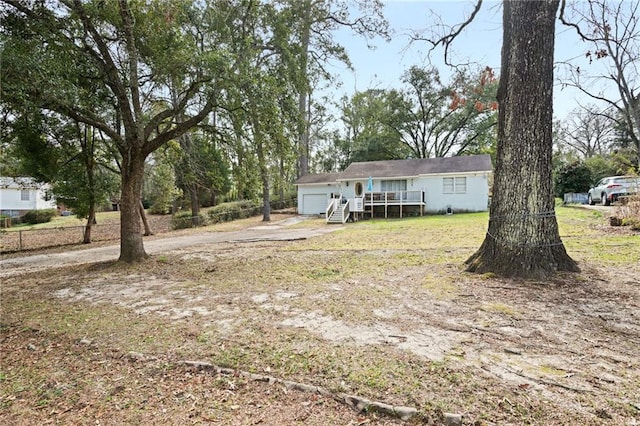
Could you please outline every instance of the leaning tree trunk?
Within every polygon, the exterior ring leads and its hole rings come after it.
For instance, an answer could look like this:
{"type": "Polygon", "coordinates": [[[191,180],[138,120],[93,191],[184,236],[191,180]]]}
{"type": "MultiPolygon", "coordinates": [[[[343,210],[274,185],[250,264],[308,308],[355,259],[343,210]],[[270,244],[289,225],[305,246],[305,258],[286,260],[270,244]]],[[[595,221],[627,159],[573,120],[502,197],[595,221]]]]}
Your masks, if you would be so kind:
{"type": "Polygon", "coordinates": [[[144,236],[149,236],[153,235],[153,233],[150,227],[150,226],[144,207],[144,203],[143,205],[142,199],[140,199],[139,206],[139,212],[144,228],[144,236]]]}
{"type": "Polygon", "coordinates": [[[493,195],[491,200],[489,226],[483,243],[477,252],[467,260],[468,271],[480,273],[492,272],[504,276],[544,279],[558,271],[579,271],[577,265],[568,255],[560,238],[555,215],[551,173],[552,135],[552,97],[553,81],[554,23],[559,0],[527,1],[505,0],[503,10],[503,39],[501,73],[498,94],[499,107],[498,126],[498,142],[493,195]]]}
{"type": "Polygon", "coordinates": [[[144,169],[144,156],[138,151],[131,149],[123,156],[122,175],[121,210],[120,223],[121,221],[121,243],[120,256],[119,260],[130,263],[141,261],[148,257],[144,249],[141,228],[139,206],[142,188],[144,169]]]}
{"type": "Polygon", "coordinates": [[[92,203],[90,206],[89,214],[88,215],[87,222],[84,229],[83,238],[83,244],[91,244],[92,227],[96,222],[96,216],[95,205],[92,203]]]}

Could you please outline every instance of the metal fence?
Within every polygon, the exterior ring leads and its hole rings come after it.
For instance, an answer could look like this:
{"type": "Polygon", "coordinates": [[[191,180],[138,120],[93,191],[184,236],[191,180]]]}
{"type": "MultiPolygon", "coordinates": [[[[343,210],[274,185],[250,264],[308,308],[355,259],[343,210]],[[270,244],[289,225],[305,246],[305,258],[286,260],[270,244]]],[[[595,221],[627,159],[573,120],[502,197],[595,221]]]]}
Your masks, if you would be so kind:
{"type": "MultiPolygon", "coordinates": [[[[81,244],[84,239],[85,226],[69,226],[65,227],[11,230],[4,228],[0,229],[0,253],[7,253],[48,248],[68,245],[81,244]]],[[[182,218],[169,215],[146,215],[151,229],[154,234],[166,233],[175,229],[193,226],[193,217],[187,216],[182,218]],[[183,226],[176,226],[181,219],[188,222],[183,226]]],[[[110,241],[118,241],[120,237],[120,222],[97,224],[92,226],[91,235],[91,242],[110,241]]],[[[216,215],[208,215],[201,225],[238,219],[227,212],[216,215]]],[[[295,199],[275,202],[270,203],[272,211],[283,209],[295,205],[295,199]]],[[[262,207],[256,207],[247,210],[245,217],[260,214],[262,207]]],[[[203,218],[197,217],[198,222],[203,218]]]]}
{"type": "MultiPolygon", "coordinates": [[[[8,253],[29,250],[48,248],[67,245],[80,244],[84,241],[85,226],[69,226],[67,227],[28,229],[12,230],[2,229],[0,232],[0,253],[8,253]]],[[[91,242],[110,241],[117,241],[120,237],[120,223],[94,224],[91,230],[91,242]]],[[[152,232],[157,234],[171,231],[170,216],[158,216],[150,215],[148,218],[152,232]]]]}
{"type": "Polygon", "coordinates": [[[586,193],[565,193],[563,197],[563,203],[566,204],[587,204],[588,202],[588,194],[586,193]]]}

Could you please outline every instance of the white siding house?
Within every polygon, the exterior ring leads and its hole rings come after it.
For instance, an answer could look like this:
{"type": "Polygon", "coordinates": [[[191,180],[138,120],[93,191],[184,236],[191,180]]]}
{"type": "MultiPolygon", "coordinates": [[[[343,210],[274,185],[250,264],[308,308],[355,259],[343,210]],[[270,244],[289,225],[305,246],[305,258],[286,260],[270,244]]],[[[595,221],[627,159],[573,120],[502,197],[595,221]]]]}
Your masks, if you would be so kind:
{"type": "Polygon", "coordinates": [[[47,195],[48,185],[35,182],[32,178],[26,177],[18,177],[14,178],[6,177],[0,177],[0,214],[8,216],[20,216],[31,210],[56,209],[56,204],[55,200],[47,195]]]}
{"type": "Polygon", "coordinates": [[[305,215],[312,215],[325,214],[327,208],[332,197],[338,197],[340,193],[340,185],[335,178],[340,177],[340,173],[329,173],[327,174],[313,174],[302,177],[295,183],[298,185],[297,196],[297,204],[298,212],[305,215]]]}
{"type": "Polygon", "coordinates": [[[298,190],[298,213],[306,215],[322,214],[331,209],[333,200],[342,198],[348,201],[347,211],[351,214],[355,213],[383,216],[402,216],[407,214],[473,212],[488,210],[489,196],[489,185],[492,173],[492,163],[489,155],[478,155],[440,158],[378,161],[353,163],[341,173],[309,175],[300,178],[296,183],[298,190]]]}

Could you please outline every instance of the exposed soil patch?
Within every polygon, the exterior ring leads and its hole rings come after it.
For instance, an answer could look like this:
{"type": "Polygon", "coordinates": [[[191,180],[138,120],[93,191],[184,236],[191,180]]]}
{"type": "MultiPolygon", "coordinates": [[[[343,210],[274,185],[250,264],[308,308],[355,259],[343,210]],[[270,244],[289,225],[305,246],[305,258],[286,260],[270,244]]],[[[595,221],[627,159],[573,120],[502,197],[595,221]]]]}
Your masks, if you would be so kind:
{"type": "MultiPolygon", "coordinates": [[[[180,367],[180,360],[200,360],[396,404],[416,407],[421,414],[413,423],[440,423],[443,412],[462,413],[464,424],[638,424],[640,416],[640,264],[626,262],[622,268],[596,265],[578,251],[582,274],[561,276],[552,282],[524,282],[462,273],[459,261],[472,253],[474,244],[456,242],[444,251],[425,247],[438,239],[431,235],[406,247],[336,249],[338,242],[354,235],[321,233],[328,227],[316,222],[297,224],[293,220],[271,227],[255,229],[214,240],[202,240],[196,245],[170,245],[143,266],[82,265],[36,273],[7,274],[2,282],[3,387],[0,414],[12,422],[28,424],[48,420],[65,423],[108,424],[136,422],[254,424],[394,424],[400,421],[375,414],[360,415],[328,398],[235,377],[196,372],[180,367]]],[[[639,245],[624,246],[627,255],[640,256],[639,245]]]]}

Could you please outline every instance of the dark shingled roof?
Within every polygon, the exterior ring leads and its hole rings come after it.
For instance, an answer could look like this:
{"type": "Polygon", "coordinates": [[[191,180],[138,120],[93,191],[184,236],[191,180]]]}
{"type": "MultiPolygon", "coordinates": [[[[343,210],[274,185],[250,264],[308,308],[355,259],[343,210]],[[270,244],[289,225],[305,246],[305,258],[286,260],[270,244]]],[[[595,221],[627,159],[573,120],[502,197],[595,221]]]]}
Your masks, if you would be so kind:
{"type": "Polygon", "coordinates": [[[342,172],[341,180],[366,178],[370,177],[377,178],[408,177],[432,174],[447,173],[474,172],[492,171],[492,165],[490,155],[475,155],[473,156],[464,156],[421,159],[395,160],[364,162],[353,163],[342,172]]]}
{"type": "Polygon", "coordinates": [[[352,163],[342,173],[309,174],[298,179],[294,184],[307,184],[334,183],[339,180],[365,179],[369,177],[376,178],[396,178],[445,173],[480,172],[493,171],[490,155],[474,155],[470,156],[447,157],[423,159],[391,160],[352,163]]]}
{"type": "Polygon", "coordinates": [[[317,174],[308,174],[299,178],[294,184],[317,184],[328,183],[335,184],[338,179],[342,176],[342,173],[321,173],[317,174]]]}

